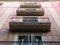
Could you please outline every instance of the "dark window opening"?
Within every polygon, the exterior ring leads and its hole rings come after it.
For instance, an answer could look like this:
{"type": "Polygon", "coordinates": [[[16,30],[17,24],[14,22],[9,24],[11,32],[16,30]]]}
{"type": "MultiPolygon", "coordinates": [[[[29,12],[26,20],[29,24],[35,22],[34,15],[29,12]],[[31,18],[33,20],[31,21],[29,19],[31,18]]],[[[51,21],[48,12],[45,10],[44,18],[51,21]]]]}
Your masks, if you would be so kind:
{"type": "Polygon", "coordinates": [[[23,17],[23,22],[31,23],[35,23],[38,22],[38,18],[36,17],[23,17]]]}
{"type": "Polygon", "coordinates": [[[32,35],[23,36],[19,36],[18,40],[20,41],[19,44],[20,45],[43,45],[42,41],[42,37],[41,36],[37,36],[30,34],[32,35]]]}

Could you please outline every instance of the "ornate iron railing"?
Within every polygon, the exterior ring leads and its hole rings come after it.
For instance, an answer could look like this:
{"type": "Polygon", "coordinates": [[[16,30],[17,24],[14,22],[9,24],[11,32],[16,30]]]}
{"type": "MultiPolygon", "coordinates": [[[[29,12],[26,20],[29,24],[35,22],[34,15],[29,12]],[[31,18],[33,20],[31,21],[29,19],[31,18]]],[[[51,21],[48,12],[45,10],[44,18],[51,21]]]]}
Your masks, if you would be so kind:
{"type": "Polygon", "coordinates": [[[60,41],[0,41],[0,45],[60,45],[60,41]]]}

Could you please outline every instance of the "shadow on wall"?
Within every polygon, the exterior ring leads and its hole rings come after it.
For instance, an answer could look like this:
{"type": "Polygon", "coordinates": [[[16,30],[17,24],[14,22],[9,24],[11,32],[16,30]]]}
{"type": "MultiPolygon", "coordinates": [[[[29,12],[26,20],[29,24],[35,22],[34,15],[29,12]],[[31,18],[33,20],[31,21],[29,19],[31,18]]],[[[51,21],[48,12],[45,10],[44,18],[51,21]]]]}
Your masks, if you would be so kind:
{"type": "Polygon", "coordinates": [[[0,7],[2,4],[4,3],[0,3],[0,7]]]}

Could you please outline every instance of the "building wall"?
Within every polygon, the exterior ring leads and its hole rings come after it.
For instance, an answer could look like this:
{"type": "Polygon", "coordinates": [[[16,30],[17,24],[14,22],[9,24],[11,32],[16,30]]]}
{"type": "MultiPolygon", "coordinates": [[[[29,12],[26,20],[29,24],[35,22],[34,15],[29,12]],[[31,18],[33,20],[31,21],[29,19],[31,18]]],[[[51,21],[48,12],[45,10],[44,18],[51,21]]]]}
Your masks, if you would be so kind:
{"type": "Polygon", "coordinates": [[[28,2],[33,1],[38,1],[36,2],[43,1],[41,2],[46,1],[60,1],[58,0],[0,0],[1,1],[30,1],[28,2]]]}

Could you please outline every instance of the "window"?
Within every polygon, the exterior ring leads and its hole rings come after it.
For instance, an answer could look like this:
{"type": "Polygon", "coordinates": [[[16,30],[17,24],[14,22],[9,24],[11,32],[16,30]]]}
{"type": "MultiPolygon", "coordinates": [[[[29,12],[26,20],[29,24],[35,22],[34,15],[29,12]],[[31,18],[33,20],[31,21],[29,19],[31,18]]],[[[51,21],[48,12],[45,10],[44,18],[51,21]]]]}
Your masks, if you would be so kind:
{"type": "MultiPolygon", "coordinates": [[[[44,41],[44,37],[43,39],[44,35],[45,34],[17,34],[18,36],[17,40],[15,37],[14,41],[15,40],[19,41],[19,43],[17,44],[22,45],[43,45],[42,41],[44,41]]],[[[16,37],[16,34],[15,36],[16,37]]]]}
{"type": "Polygon", "coordinates": [[[23,17],[23,22],[34,23],[38,22],[38,17],[23,17]]]}

